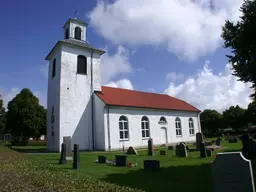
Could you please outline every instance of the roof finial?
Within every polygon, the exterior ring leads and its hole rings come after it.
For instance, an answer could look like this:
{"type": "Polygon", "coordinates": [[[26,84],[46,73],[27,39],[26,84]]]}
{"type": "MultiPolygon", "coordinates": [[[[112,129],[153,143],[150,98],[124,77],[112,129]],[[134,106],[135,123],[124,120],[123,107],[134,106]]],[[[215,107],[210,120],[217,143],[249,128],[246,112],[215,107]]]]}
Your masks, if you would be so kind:
{"type": "Polygon", "coordinates": [[[74,13],[75,17],[73,18],[77,18],[77,10],[75,10],[74,13]]]}

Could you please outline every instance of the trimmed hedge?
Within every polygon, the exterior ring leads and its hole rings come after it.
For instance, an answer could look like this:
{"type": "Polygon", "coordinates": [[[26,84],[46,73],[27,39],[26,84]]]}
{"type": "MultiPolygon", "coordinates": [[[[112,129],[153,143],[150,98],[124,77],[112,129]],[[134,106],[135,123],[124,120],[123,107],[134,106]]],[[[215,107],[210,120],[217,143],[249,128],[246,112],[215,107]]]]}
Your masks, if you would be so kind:
{"type": "Polygon", "coordinates": [[[8,191],[17,192],[28,192],[32,191],[57,192],[57,191],[64,192],[78,192],[82,191],[95,192],[121,192],[125,191],[130,192],[138,192],[142,190],[132,189],[127,187],[123,187],[112,184],[102,181],[80,174],[79,171],[74,171],[64,170],[60,168],[55,165],[48,164],[44,162],[38,160],[32,157],[25,156],[17,152],[12,151],[6,148],[0,147],[0,184],[2,192],[10,192],[8,191]]]}

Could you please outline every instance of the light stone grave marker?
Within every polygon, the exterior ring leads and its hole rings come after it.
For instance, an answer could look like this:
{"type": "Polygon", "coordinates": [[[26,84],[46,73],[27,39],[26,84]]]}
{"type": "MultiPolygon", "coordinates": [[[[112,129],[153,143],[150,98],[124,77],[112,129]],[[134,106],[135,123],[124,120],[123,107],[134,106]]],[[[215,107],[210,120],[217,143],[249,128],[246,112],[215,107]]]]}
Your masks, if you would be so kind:
{"type": "Polygon", "coordinates": [[[66,136],[64,137],[63,138],[63,143],[66,144],[66,160],[73,160],[72,155],[72,140],[70,136],[66,136]]]}
{"type": "Polygon", "coordinates": [[[227,191],[236,192],[255,192],[254,185],[252,170],[251,161],[246,159],[245,158],[242,154],[241,152],[230,152],[226,153],[220,153],[216,154],[216,158],[214,162],[212,164],[212,178],[213,182],[214,192],[229,192],[227,191]]]}

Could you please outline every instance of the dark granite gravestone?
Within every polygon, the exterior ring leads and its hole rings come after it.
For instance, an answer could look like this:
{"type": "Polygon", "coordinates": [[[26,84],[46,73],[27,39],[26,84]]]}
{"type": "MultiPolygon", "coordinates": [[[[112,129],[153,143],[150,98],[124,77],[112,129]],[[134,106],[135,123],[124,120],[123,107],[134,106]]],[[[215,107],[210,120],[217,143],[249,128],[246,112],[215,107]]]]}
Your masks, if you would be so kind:
{"type": "Polygon", "coordinates": [[[127,156],[123,155],[117,155],[115,156],[116,166],[126,166],[127,164],[127,156]]]}
{"type": "Polygon", "coordinates": [[[137,155],[138,155],[137,150],[133,147],[130,146],[127,151],[126,154],[137,155]]]}
{"type": "Polygon", "coordinates": [[[60,157],[59,164],[66,164],[67,163],[66,156],[66,145],[63,143],[62,142],[61,149],[61,156],[60,157]]]}
{"type": "Polygon", "coordinates": [[[149,171],[158,171],[160,168],[160,161],[156,160],[144,160],[144,170],[149,171]]]}
{"type": "Polygon", "coordinates": [[[167,154],[168,153],[164,150],[160,150],[160,155],[166,156],[167,154]]]}
{"type": "Polygon", "coordinates": [[[218,146],[222,145],[221,144],[222,138],[221,140],[220,138],[216,140],[215,144],[218,146]]]}
{"type": "Polygon", "coordinates": [[[179,157],[187,157],[187,152],[186,145],[184,143],[180,143],[179,148],[180,153],[179,151],[179,157]]]}
{"type": "Polygon", "coordinates": [[[216,154],[216,158],[212,165],[211,164],[212,169],[213,191],[216,192],[229,192],[227,191],[236,192],[255,192],[254,185],[253,177],[252,168],[250,160],[245,159],[242,154],[241,152],[231,152],[227,153],[220,153],[216,154]]]}
{"type": "Polygon", "coordinates": [[[233,141],[234,143],[238,143],[238,138],[235,136],[234,135],[233,141]]]}
{"type": "Polygon", "coordinates": [[[212,150],[208,149],[206,149],[206,151],[207,157],[211,157],[212,155],[212,150]]]}
{"type": "Polygon", "coordinates": [[[74,158],[73,163],[73,169],[80,169],[80,156],[79,145],[78,144],[74,144],[74,156],[73,160],[74,158]]]}
{"type": "Polygon", "coordinates": [[[106,156],[98,156],[98,163],[102,164],[100,163],[106,163],[106,156]]]}
{"type": "Polygon", "coordinates": [[[180,155],[180,145],[176,145],[175,148],[176,156],[179,157],[180,155]]]}
{"type": "Polygon", "coordinates": [[[153,146],[153,140],[151,137],[148,141],[148,156],[153,156],[154,155],[153,146]]]}
{"type": "Polygon", "coordinates": [[[196,150],[198,150],[199,152],[200,148],[200,143],[203,142],[203,134],[201,132],[197,132],[199,133],[196,133],[196,150]]]}
{"type": "Polygon", "coordinates": [[[65,136],[67,137],[63,137],[63,143],[66,144],[66,160],[72,160],[72,141],[70,136],[65,136]]]}
{"type": "Polygon", "coordinates": [[[168,146],[168,150],[174,150],[174,147],[172,146],[168,146]]]}
{"type": "Polygon", "coordinates": [[[200,145],[200,157],[202,158],[206,158],[207,156],[206,152],[206,148],[205,143],[201,142],[200,145]]]}

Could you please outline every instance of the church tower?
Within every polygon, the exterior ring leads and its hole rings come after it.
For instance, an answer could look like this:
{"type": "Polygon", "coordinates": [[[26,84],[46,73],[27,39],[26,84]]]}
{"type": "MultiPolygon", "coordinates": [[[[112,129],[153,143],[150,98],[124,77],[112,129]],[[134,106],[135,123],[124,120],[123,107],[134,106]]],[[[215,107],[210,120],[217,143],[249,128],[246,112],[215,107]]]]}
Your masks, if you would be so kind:
{"type": "Polygon", "coordinates": [[[45,59],[49,61],[48,82],[47,107],[47,150],[59,152],[64,137],[70,136],[72,139],[72,144],[78,144],[81,150],[94,150],[93,117],[94,111],[93,95],[94,91],[101,91],[100,58],[104,51],[93,47],[86,40],[86,30],[87,24],[83,21],[77,18],[71,18],[64,24],[64,39],[57,42],[45,59]]]}

